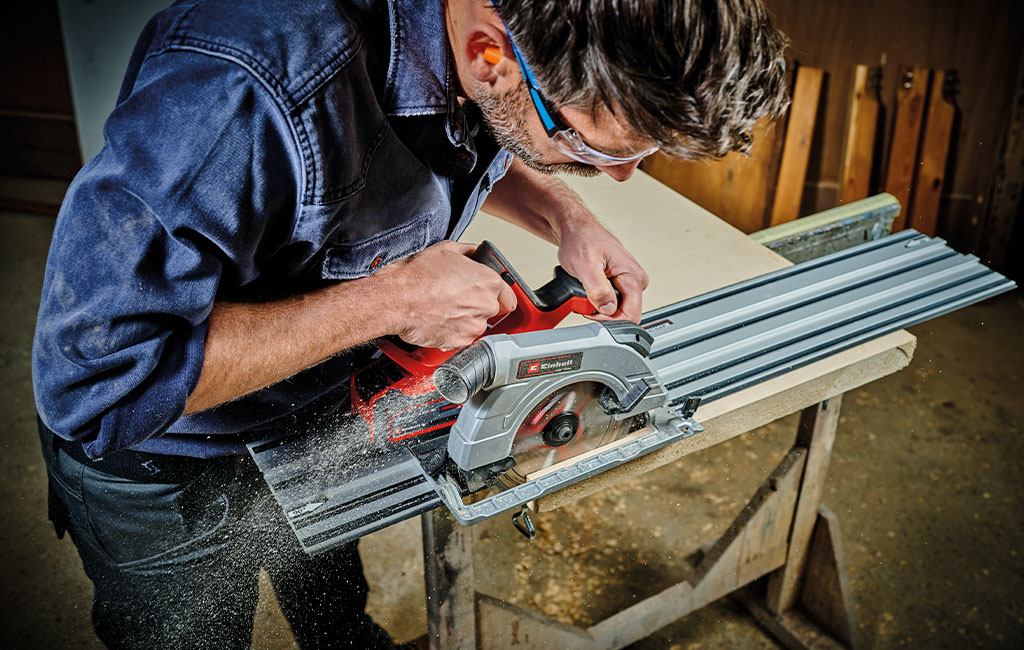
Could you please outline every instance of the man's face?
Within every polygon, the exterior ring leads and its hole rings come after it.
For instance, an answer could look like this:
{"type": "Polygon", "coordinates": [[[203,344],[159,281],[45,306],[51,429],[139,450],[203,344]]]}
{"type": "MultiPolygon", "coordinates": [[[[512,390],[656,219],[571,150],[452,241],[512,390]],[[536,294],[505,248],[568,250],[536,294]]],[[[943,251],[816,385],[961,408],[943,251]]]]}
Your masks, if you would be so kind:
{"type": "Polygon", "coordinates": [[[497,143],[515,155],[531,168],[546,174],[562,172],[588,177],[597,176],[602,172],[594,166],[570,160],[566,162],[547,162],[535,143],[528,125],[528,119],[534,112],[525,82],[521,80],[518,86],[509,92],[501,94],[480,89],[477,93],[477,102],[488,130],[497,143]]]}
{"type": "MultiPolygon", "coordinates": [[[[552,174],[560,172],[589,177],[607,173],[617,180],[624,180],[630,177],[640,161],[616,165],[596,166],[575,161],[561,153],[551,142],[545,133],[531,101],[525,82],[521,78],[516,87],[506,93],[495,92],[479,86],[476,91],[476,100],[488,129],[495,141],[518,157],[528,166],[543,173],[552,174]]],[[[627,146],[622,146],[622,140],[626,139],[623,126],[611,118],[607,111],[599,119],[603,124],[595,123],[584,111],[563,110],[563,119],[574,119],[573,125],[588,142],[593,142],[585,135],[590,133],[616,151],[631,149],[627,146]]]]}

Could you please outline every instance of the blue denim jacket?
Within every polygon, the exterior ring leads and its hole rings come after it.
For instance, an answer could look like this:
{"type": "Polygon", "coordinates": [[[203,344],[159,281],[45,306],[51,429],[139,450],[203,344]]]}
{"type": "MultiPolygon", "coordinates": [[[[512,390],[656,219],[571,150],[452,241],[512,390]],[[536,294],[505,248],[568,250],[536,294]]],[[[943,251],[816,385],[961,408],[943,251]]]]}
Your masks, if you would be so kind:
{"type": "Polygon", "coordinates": [[[242,452],[244,443],[345,385],[357,355],[340,355],[264,390],[210,410],[182,417],[186,399],[199,379],[209,314],[215,300],[264,301],[371,274],[381,267],[441,240],[458,238],[512,158],[476,129],[457,101],[441,0],[344,1],[201,0],[182,2],[154,17],[139,38],[117,104],[104,127],[105,147],[76,177],[60,210],[47,267],[33,350],[33,376],[37,407],[45,424],[64,438],[80,440],[92,458],[122,448],[197,456],[242,452]]]}

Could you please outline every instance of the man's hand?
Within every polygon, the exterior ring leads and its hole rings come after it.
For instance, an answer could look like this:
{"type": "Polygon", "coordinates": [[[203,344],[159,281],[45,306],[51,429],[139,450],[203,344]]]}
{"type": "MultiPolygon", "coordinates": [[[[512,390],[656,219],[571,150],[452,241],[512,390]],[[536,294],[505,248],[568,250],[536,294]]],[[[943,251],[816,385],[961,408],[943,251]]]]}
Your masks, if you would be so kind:
{"type": "Polygon", "coordinates": [[[488,212],[524,228],[558,246],[558,256],[561,266],[582,283],[599,314],[593,317],[597,320],[628,319],[638,323],[642,313],[641,292],[648,286],[649,278],[634,257],[628,253],[618,239],[602,226],[571,190],[561,180],[530,169],[517,158],[511,165],[505,177],[495,185],[484,206],[488,212]],[[621,304],[616,307],[612,281],[624,296],[621,304]]]}
{"type": "Polygon", "coordinates": [[[491,269],[467,257],[475,251],[476,246],[446,241],[431,246],[416,254],[388,266],[377,273],[389,276],[395,307],[395,324],[392,329],[401,339],[413,345],[445,349],[456,349],[466,346],[484,334],[488,321],[515,309],[516,299],[512,289],[491,269]]]}
{"type": "Polygon", "coordinates": [[[599,313],[592,318],[599,320],[624,319],[639,322],[642,312],[642,293],[649,283],[649,277],[637,261],[623,246],[619,240],[591,217],[562,225],[558,256],[561,266],[582,283],[589,299],[599,313]],[[618,288],[622,295],[622,302],[617,305],[612,283],[618,288]]]}

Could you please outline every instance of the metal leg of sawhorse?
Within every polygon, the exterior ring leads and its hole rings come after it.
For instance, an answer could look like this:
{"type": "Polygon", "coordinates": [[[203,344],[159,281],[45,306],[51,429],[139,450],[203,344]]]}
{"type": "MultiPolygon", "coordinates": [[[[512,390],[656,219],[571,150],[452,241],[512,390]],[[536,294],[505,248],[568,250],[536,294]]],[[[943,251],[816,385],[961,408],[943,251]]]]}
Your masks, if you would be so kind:
{"type": "Polygon", "coordinates": [[[590,627],[582,628],[556,621],[533,611],[511,605],[474,591],[471,529],[460,526],[447,511],[439,508],[422,516],[430,648],[437,650],[468,650],[516,647],[557,647],[564,650],[621,648],[726,595],[735,595],[769,631],[790,648],[856,648],[857,630],[836,518],[820,505],[842,401],[839,396],[803,410],[796,442],[721,537],[709,545],[691,577],[590,627]]]}

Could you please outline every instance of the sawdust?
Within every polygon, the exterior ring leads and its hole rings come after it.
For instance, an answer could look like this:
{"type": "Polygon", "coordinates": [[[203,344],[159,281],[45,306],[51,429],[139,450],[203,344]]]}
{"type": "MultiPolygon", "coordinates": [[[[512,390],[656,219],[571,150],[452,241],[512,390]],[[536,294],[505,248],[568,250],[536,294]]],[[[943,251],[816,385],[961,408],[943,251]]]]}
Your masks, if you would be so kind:
{"type": "Polygon", "coordinates": [[[752,463],[752,454],[770,466],[780,458],[788,441],[766,429],[763,435],[737,439],[718,447],[715,455],[696,454],[644,476],[633,479],[553,512],[533,516],[537,537],[530,542],[509,529],[507,521],[494,520],[481,527],[478,537],[479,561],[488,563],[477,578],[494,572],[495,547],[508,548],[506,556],[516,560],[502,575],[511,585],[496,577],[490,590],[501,599],[568,624],[585,627],[688,577],[694,569],[692,561],[701,544],[720,535],[762,479],[745,472],[741,482],[732,478],[729,466],[752,463]],[[679,521],[686,521],[685,531],[681,531],[679,521]]]}

